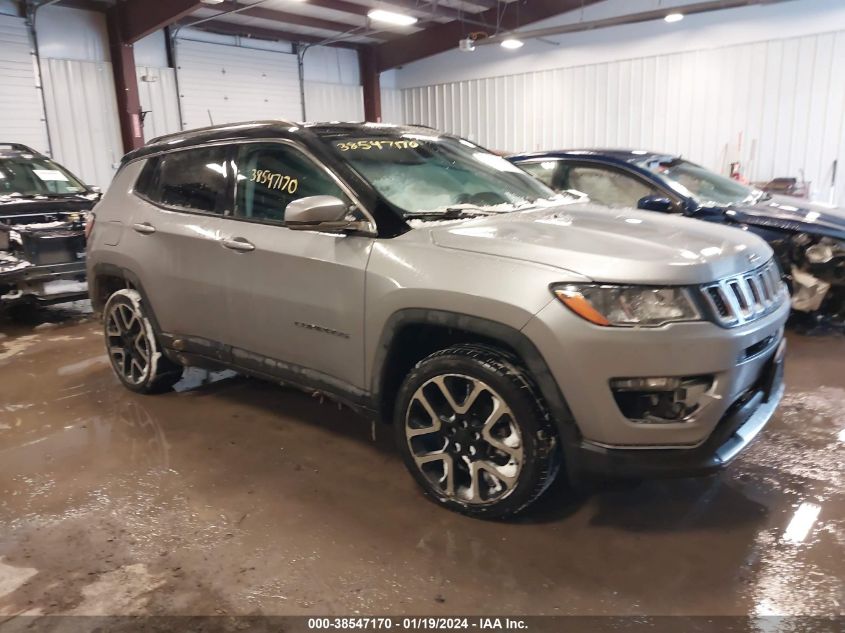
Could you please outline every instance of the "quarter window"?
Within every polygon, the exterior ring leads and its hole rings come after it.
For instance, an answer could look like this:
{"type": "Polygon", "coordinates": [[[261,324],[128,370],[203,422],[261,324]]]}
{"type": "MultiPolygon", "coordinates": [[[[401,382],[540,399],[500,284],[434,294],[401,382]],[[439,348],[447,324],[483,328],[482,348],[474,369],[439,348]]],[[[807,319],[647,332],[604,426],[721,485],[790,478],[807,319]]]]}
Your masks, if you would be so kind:
{"type": "Polygon", "coordinates": [[[220,146],[213,146],[172,152],[151,160],[144,169],[135,189],[154,202],[167,206],[182,208],[207,213],[222,213],[222,204],[227,188],[228,167],[226,158],[227,148],[220,146]]]}
{"type": "Polygon", "coordinates": [[[262,221],[283,222],[287,205],[301,198],[319,195],[334,196],[351,204],[349,199],[327,172],[295,148],[282,144],[244,144],[238,149],[236,183],[236,215],[242,218],[262,221]]]}
{"type": "Polygon", "coordinates": [[[564,188],[560,180],[560,161],[553,160],[547,161],[535,161],[523,163],[518,163],[518,166],[532,175],[551,188],[557,190],[561,190],[564,188]]]}
{"type": "Polygon", "coordinates": [[[622,207],[637,208],[639,199],[655,193],[655,189],[636,179],[617,171],[589,166],[574,166],[569,169],[567,188],[576,190],[588,195],[593,202],[610,207],[622,207]]]}

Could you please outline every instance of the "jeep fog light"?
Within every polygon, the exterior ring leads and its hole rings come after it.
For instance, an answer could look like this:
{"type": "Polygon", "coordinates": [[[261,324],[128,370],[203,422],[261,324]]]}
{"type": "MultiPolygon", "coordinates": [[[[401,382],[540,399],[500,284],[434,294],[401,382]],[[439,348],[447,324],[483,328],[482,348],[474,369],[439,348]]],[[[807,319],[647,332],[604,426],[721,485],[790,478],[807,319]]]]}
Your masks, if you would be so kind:
{"type": "Polygon", "coordinates": [[[682,422],[687,420],[700,408],[703,397],[713,385],[713,376],[698,376],[696,377],[667,377],[623,378],[611,379],[610,386],[616,403],[623,415],[634,422],[652,424],[661,424],[682,422]]]}

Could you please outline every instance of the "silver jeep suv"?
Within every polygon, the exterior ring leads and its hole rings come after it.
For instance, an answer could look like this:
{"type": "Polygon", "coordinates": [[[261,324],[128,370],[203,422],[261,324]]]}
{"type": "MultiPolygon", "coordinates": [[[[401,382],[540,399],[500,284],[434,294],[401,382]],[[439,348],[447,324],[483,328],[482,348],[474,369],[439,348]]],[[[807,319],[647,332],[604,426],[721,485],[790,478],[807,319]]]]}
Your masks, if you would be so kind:
{"type": "Polygon", "coordinates": [[[651,213],[601,208],[550,190],[518,168],[470,142],[424,128],[366,124],[309,124],[257,122],[203,129],[160,138],[127,155],[110,189],[96,209],[87,259],[92,302],[103,314],[107,350],[116,374],[126,387],[141,394],[167,390],[180,378],[182,366],[221,367],[323,393],[392,424],[405,464],[426,493],[440,504],[470,515],[496,517],[516,513],[540,496],[563,466],[567,473],[606,476],[682,476],[712,472],[730,461],[767,423],[782,396],[783,329],[790,305],[770,248],[758,238],[735,229],[651,213]]]}

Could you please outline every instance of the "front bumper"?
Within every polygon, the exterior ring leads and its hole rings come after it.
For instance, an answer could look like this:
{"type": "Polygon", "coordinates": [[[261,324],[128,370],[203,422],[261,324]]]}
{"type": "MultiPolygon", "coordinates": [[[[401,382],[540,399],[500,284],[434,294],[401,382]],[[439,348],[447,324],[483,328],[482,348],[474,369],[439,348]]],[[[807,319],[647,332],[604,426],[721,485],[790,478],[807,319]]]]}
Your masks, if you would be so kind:
{"type": "MultiPolygon", "coordinates": [[[[666,449],[692,450],[705,443],[730,413],[730,408],[754,387],[778,348],[789,313],[789,302],[784,300],[778,309],[756,320],[736,327],[726,328],[704,321],[672,324],[657,328],[613,328],[596,326],[578,317],[554,299],[524,327],[523,331],[541,352],[574,420],[577,436],[593,445],[607,449],[660,451],[666,449]],[[693,413],[679,420],[653,423],[630,417],[620,407],[610,386],[615,380],[651,377],[707,377],[710,388],[696,399],[698,404],[693,413]]],[[[567,420],[559,420],[559,426],[566,426],[567,420]]],[[[566,429],[561,428],[561,437],[567,436],[566,429]]]]}
{"type": "Polygon", "coordinates": [[[611,477],[684,477],[710,474],[723,468],[750,444],[771,419],[784,393],[783,370],[786,341],[782,340],[774,356],[769,360],[756,384],[733,403],[710,436],[698,447],[686,449],[615,449],[603,447],[582,439],[577,445],[567,447],[568,466],[571,472],[581,475],[611,477]]]}
{"type": "Polygon", "coordinates": [[[38,266],[31,266],[0,275],[0,305],[4,306],[24,302],[32,302],[44,305],[88,298],[87,286],[84,282],[86,277],[86,265],[84,260],[76,262],[38,266]],[[63,284],[58,282],[68,282],[63,284]]]}

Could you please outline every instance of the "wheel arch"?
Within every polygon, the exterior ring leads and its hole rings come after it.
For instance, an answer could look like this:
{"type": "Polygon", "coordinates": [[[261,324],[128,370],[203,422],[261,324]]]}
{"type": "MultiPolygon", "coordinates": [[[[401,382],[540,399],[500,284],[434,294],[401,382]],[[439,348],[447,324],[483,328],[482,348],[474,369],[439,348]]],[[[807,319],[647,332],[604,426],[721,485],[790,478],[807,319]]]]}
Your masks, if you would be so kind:
{"type": "Polygon", "coordinates": [[[149,300],[139,277],[133,271],[113,264],[99,263],[94,266],[89,281],[89,293],[94,311],[101,312],[108,298],[114,291],[124,288],[134,289],[140,294],[149,318],[157,332],[162,333],[153,307],[149,300]]]}
{"type": "Polygon", "coordinates": [[[390,419],[399,385],[412,367],[420,360],[438,349],[458,343],[478,343],[496,346],[513,355],[528,371],[542,395],[562,438],[571,438],[577,428],[565,399],[540,351],[526,335],[513,327],[481,317],[440,310],[410,308],[397,311],[386,322],[374,355],[371,376],[371,391],[374,404],[385,421],[390,419]]]}

